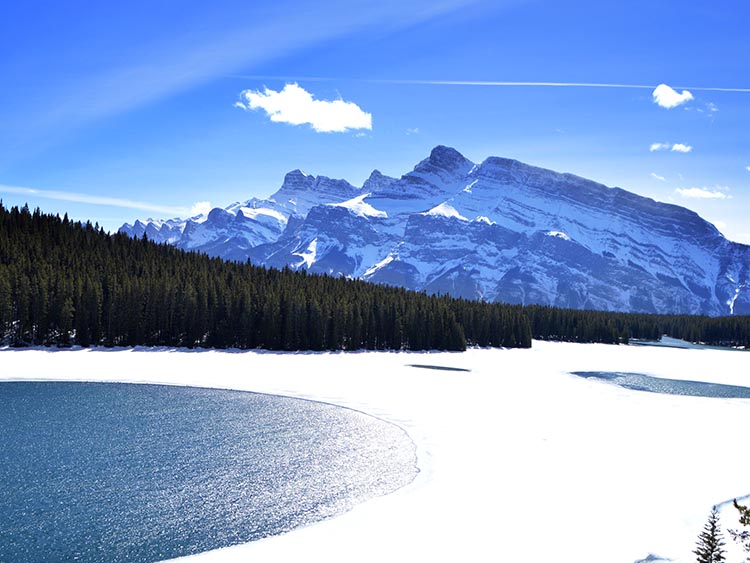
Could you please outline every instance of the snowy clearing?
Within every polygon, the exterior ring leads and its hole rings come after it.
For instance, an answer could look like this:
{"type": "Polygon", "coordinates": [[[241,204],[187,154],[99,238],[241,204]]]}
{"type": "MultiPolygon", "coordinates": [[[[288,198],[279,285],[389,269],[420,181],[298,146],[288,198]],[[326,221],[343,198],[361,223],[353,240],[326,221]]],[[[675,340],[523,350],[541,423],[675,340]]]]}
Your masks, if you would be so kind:
{"type": "MultiPolygon", "coordinates": [[[[421,472],[412,484],[388,496],[372,500],[341,516],[284,535],[187,558],[193,563],[249,561],[500,561],[632,563],[652,555],[684,563],[695,560],[692,549],[713,505],[750,494],[745,431],[750,414],[750,399],[723,399],[661,395],[623,389],[609,383],[570,375],[570,371],[624,371],[669,378],[750,386],[749,356],[742,352],[535,342],[531,350],[472,350],[462,353],[407,353],[293,354],[289,353],[151,350],[0,350],[0,380],[42,379],[143,382],[240,389],[313,399],[355,408],[401,425],[416,443],[421,472]],[[423,365],[471,370],[425,369],[423,365]]],[[[722,529],[738,526],[732,506],[723,510],[722,529]]],[[[728,561],[740,561],[739,552],[728,561]]]]}

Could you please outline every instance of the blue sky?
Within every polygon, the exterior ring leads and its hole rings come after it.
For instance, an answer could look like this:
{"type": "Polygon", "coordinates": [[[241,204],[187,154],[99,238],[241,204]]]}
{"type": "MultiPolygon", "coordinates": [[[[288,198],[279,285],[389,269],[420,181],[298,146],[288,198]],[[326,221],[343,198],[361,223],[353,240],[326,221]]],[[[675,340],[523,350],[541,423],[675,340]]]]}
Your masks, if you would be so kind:
{"type": "Polygon", "coordinates": [[[134,1],[127,3],[93,2],[16,2],[6,6],[0,28],[0,195],[5,205],[23,204],[98,222],[108,230],[139,217],[186,215],[205,201],[217,206],[274,193],[287,171],[296,168],[361,184],[374,167],[391,176],[406,173],[437,144],[451,145],[476,162],[495,154],[571,173],[696,210],[732,239],[750,243],[750,35],[746,31],[750,7],[740,0],[717,3],[637,0],[626,3],[462,0],[271,2],[134,1]],[[672,98],[686,90],[685,100],[669,109],[655,102],[652,90],[662,83],[674,89],[672,98]],[[642,88],[541,85],[537,83],[636,85],[642,88]]]}

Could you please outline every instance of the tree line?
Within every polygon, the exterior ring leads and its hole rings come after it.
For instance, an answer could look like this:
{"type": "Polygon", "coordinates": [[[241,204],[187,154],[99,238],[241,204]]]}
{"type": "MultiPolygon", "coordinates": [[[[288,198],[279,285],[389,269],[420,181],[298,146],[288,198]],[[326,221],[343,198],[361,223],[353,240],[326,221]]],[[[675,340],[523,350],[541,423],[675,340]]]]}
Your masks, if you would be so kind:
{"type": "Polygon", "coordinates": [[[663,335],[695,343],[718,346],[750,348],[750,316],[713,317],[694,315],[661,315],[653,314],[563,309],[547,306],[532,305],[524,307],[524,311],[530,320],[533,339],[575,342],[629,343],[631,339],[648,340],[657,340],[663,335]]]}
{"type": "Polygon", "coordinates": [[[291,350],[464,350],[467,345],[530,347],[532,338],[528,320],[519,307],[477,303],[371,284],[357,280],[311,275],[297,271],[268,269],[243,263],[230,262],[119,234],[110,235],[91,223],[82,224],[22,207],[5,208],[0,201],[0,342],[7,345],[156,346],[291,350]]]}
{"type": "Polygon", "coordinates": [[[5,208],[0,201],[0,345],[156,346],[291,350],[464,350],[467,346],[530,347],[532,338],[580,342],[628,343],[631,338],[658,339],[661,334],[711,344],[750,346],[750,317],[725,317],[668,316],[559,309],[553,307],[508,305],[437,296],[345,278],[307,274],[303,271],[269,269],[245,263],[231,262],[120,234],[109,235],[92,223],[83,224],[23,207],[5,208]]]}

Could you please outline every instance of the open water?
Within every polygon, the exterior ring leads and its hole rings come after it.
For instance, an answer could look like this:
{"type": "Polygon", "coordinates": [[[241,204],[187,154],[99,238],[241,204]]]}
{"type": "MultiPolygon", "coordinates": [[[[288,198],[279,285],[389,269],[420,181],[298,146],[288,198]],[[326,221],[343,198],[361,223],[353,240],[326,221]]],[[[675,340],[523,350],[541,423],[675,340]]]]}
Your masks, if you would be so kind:
{"type": "Polygon", "coordinates": [[[695,381],[660,378],[638,373],[616,372],[582,372],[571,372],[577,376],[604,380],[628,389],[655,393],[713,398],[750,398],[750,387],[711,383],[695,381]]]}
{"type": "Polygon", "coordinates": [[[411,482],[417,473],[414,445],[401,428],[356,411],[318,402],[245,392],[166,386],[101,383],[40,382],[0,382],[0,563],[149,563],[259,539],[342,513],[361,501],[393,491],[411,482]]]}

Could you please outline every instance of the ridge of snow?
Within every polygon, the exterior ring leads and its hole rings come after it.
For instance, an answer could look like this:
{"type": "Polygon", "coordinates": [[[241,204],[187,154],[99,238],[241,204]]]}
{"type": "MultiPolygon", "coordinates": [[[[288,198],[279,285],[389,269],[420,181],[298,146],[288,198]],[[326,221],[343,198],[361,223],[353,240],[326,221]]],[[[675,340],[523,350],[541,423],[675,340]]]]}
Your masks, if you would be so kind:
{"type": "Polygon", "coordinates": [[[474,222],[484,223],[488,225],[492,225],[496,224],[495,222],[491,220],[486,216],[477,216],[474,220],[474,222]]]}
{"type": "Polygon", "coordinates": [[[368,193],[367,194],[363,194],[346,201],[338,203],[332,203],[326,204],[332,207],[340,207],[345,208],[351,211],[357,216],[364,217],[387,218],[388,216],[386,212],[377,209],[363,200],[372,194],[368,193]]]}
{"type": "Polygon", "coordinates": [[[570,236],[563,232],[557,231],[546,231],[545,235],[557,238],[560,238],[567,241],[571,241],[572,240],[570,236]]]}
{"type": "Polygon", "coordinates": [[[460,214],[457,210],[446,202],[444,202],[426,212],[422,213],[422,215],[440,216],[448,218],[454,218],[458,219],[462,221],[469,222],[469,219],[460,214]]]}

